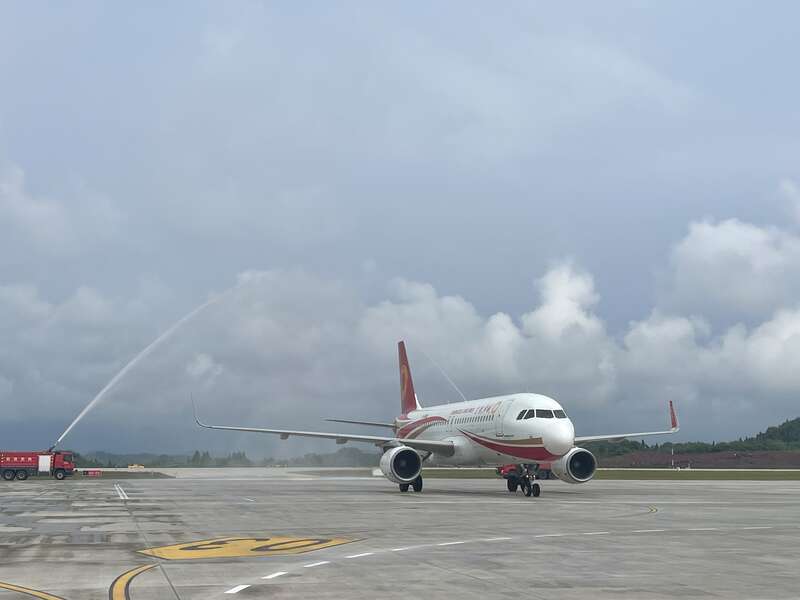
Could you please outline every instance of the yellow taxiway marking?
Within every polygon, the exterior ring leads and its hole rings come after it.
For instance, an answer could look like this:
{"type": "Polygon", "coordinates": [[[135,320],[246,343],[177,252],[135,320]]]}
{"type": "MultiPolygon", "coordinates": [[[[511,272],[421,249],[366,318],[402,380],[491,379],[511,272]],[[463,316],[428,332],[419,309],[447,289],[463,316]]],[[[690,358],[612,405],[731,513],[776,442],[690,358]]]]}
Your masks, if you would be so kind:
{"type": "Polygon", "coordinates": [[[356,540],[341,538],[303,538],[276,536],[275,537],[249,538],[225,537],[152,548],[138,551],[139,553],[167,560],[184,560],[197,559],[289,555],[305,553],[321,549],[349,543],[356,540]]]}
{"type": "Polygon", "coordinates": [[[116,578],[109,589],[109,600],[129,600],[129,587],[133,579],[140,574],[157,566],[156,564],[148,564],[130,570],[122,574],[116,578]]]}
{"type": "Polygon", "coordinates": [[[44,600],[63,600],[63,598],[44,592],[26,588],[12,584],[3,582],[0,582],[0,589],[5,589],[11,591],[18,592],[26,595],[44,600]]]}

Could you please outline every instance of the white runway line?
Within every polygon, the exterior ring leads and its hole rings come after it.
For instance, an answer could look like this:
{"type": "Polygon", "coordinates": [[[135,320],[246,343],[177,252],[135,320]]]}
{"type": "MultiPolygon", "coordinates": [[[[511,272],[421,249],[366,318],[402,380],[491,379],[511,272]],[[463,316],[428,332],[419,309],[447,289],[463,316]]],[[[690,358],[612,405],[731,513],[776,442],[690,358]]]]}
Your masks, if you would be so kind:
{"type": "Polygon", "coordinates": [[[121,500],[128,500],[129,498],[127,494],[124,490],[119,484],[115,484],[115,490],[121,500]]]}
{"type": "MultiPolygon", "coordinates": [[[[389,549],[383,549],[344,556],[345,559],[352,559],[375,555],[376,553],[395,552],[436,547],[451,546],[479,542],[505,541],[516,539],[512,537],[496,537],[473,540],[462,540],[393,548],[389,549]]],[[[688,529],[644,529],[612,532],[606,531],[540,534],[531,537],[536,538],[543,538],[582,535],[606,535],[613,534],[622,535],[634,533],[652,533],[690,531],[721,531],[721,528],[690,528],[688,529]]],[[[771,529],[776,526],[744,526],[733,530],[750,530],[771,529]]],[[[273,579],[288,574],[288,571],[279,571],[260,578],[266,580],[273,579]]],[[[319,561],[303,565],[303,568],[311,568],[332,563],[329,561],[319,561]]],[[[252,586],[248,585],[240,585],[223,593],[234,594],[252,586]]],[[[115,484],[115,489],[127,496],[121,486],[115,484]]]]}
{"type": "Polygon", "coordinates": [[[281,571],[279,571],[266,576],[262,577],[262,579],[267,580],[276,578],[287,574],[287,572],[281,571]]]}
{"type": "Polygon", "coordinates": [[[252,587],[249,585],[239,585],[235,587],[228,590],[223,593],[227,594],[235,594],[241,591],[250,587],[252,587]]]}

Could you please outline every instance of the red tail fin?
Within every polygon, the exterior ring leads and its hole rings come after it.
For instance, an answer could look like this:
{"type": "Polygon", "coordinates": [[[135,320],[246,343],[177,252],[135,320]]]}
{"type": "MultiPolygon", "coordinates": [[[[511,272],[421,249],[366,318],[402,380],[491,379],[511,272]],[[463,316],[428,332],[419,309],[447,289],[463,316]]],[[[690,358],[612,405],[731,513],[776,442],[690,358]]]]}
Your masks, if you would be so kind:
{"type": "Polygon", "coordinates": [[[398,347],[401,393],[401,410],[403,415],[419,408],[415,392],[404,341],[399,341],[398,347]]]}

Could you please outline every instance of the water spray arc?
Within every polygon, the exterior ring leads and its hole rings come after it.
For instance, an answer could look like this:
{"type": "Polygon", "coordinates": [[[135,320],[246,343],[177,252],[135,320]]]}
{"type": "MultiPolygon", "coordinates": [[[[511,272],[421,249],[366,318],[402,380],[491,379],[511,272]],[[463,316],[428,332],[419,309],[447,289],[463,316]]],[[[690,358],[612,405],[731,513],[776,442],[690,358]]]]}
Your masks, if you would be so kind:
{"type": "Polygon", "coordinates": [[[168,339],[183,325],[195,317],[210,306],[220,301],[228,293],[226,292],[212,298],[194,309],[172,325],[141,351],[120,370],[93,399],[89,402],[58,438],[49,451],[56,448],[82,418],[105,397],[108,393],[123,377],[162,343],[168,339]]]}

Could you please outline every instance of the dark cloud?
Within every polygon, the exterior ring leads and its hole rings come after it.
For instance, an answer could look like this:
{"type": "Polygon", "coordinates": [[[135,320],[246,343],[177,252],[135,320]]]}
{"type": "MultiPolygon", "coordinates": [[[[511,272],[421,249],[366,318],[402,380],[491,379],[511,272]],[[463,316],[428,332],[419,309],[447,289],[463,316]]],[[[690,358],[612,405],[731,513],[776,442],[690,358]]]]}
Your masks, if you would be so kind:
{"type": "MultiPolygon", "coordinates": [[[[67,422],[131,357],[194,306],[239,280],[246,282],[153,354],[74,432],[77,446],[182,449],[189,445],[272,447],[265,439],[204,436],[190,425],[187,396],[193,389],[210,417],[305,425],[318,416],[391,417],[396,393],[394,344],[401,335],[442,365],[471,396],[533,388],[553,394],[597,428],[659,420],[665,400],[678,399],[687,415],[686,435],[701,437],[744,433],[792,415],[794,334],[799,262],[797,228],[798,85],[792,77],[797,9],[765,11],[755,6],[620,3],[576,10],[526,2],[488,13],[483,6],[460,3],[425,6],[190,4],[131,10],[91,2],[80,7],[5,5],[0,11],[0,231],[0,398],[12,432],[21,442],[43,423],[67,422]]],[[[426,358],[414,354],[423,399],[457,397],[426,358]]]]}

